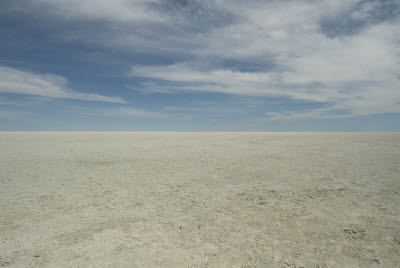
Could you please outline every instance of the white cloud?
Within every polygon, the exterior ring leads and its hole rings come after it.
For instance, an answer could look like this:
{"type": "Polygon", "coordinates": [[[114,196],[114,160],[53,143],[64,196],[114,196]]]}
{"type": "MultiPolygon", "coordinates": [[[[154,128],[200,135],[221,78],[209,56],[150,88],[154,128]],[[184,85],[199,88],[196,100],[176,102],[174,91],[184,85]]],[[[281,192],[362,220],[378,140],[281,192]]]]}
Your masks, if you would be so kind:
{"type": "Polygon", "coordinates": [[[221,69],[217,70],[203,71],[197,70],[188,65],[182,64],[173,64],[175,65],[163,66],[133,66],[132,68],[131,75],[136,76],[163,80],[171,82],[178,83],[177,85],[154,86],[150,85],[147,90],[161,91],[165,90],[190,91],[220,92],[247,95],[264,95],[270,92],[276,92],[276,89],[265,89],[261,86],[266,83],[272,83],[274,80],[274,74],[267,73],[263,74],[259,73],[247,73],[221,69]]]}
{"type": "Polygon", "coordinates": [[[111,108],[109,109],[104,109],[97,112],[96,115],[100,115],[114,117],[125,117],[144,118],[167,118],[170,116],[166,113],[158,112],[154,112],[140,109],[130,108],[111,108]]]}
{"type": "Polygon", "coordinates": [[[330,37],[321,32],[319,21],[326,16],[332,16],[353,7],[357,1],[322,1],[318,2],[302,1],[297,2],[273,1],[269,3],[258,2],[257,6],[231,5],[227,2],[221,1],[234,13],[241,14],[243,22],[220,28],[197,35],[194,41],[202,45],[193,48],[192,53],[199,58],[234,59],[238,61],[250,58],[261,62],[270,60],[272,55],[278,66],[270,70],[254,72],[235,71],[215,66],[206,70],[194,60],[167,66],[132,66],[131,75],[153,79],[149,84],[143,84],[142,90],[168,92],[201,91],[226,93],[253,96],[278,96],[326,103],[328,108],[324,111],[304,112],[301,117],[338,117],[335,111],[342,110],[347,112],[344,116],[349,116],[396,112],[400,112],[400,82],[399,78],[400,68],[400,22],[398,18],[373,24],[369,24],[357,34],[330,37]]]}
{"type": "Polygon", "coordinates": [[[266,113],[266,119],[269,120],[281,120],[302,119],[319,119],[342,118],[347,118],[353,116],[352,114],[345,113],[342,111],[339,113],[333,113],[331,112],[335,110],[331,108],[318,108],[316,109],[304,111],[294,111],[274,112],[270,112],[266,113]]]}
{"type": "Polygon", "coordinates": [[[66,79],[61,76],[50,74],[37,74],[8,67],[0,66],[0,92],[16,94],[33,95],[52,98],[74,99],[92,101],[120,103],[126,103],[121,97],[112,97],[95,94],[84,93],[78,92],[68,88],[66,79]]]}
{"type": "Polygon", "coordinates": [[[111,1],[107,0],[66,0],[62,1],[46,0],[35,0],[28,4],[30,5],[50,9],[54,15],[62,15],[64,19],[105,20],[111,22],[135,22],[161,21],[160,15],[146,8],[146,4],[150,1],[140,0],[115,0],[111,1]]]}

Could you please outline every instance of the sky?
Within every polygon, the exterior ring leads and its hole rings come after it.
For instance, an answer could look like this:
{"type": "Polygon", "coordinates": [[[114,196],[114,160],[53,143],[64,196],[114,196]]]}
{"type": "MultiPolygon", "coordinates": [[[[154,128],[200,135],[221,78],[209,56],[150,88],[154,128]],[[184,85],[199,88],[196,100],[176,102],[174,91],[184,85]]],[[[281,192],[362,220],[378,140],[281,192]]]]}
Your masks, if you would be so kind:
{"type": "Polygon", "coordinates": [[[0,131],[400,131],[400,0],[199,0],[0,0],[0,131]]]}

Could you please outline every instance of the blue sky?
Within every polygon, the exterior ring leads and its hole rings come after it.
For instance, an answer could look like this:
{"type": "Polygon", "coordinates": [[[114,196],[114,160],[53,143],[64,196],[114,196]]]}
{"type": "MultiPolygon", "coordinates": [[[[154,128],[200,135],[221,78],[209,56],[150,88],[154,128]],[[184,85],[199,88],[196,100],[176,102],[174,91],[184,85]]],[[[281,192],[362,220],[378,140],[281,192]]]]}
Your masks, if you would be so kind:
{"type": "Polygon", "coordinates": [[[400,131],[400,1],[396,0],[301,0],[297,1],[181,0],[63,0],[1,0],[0,5],[0,131],[284,131],[400,131]]]}

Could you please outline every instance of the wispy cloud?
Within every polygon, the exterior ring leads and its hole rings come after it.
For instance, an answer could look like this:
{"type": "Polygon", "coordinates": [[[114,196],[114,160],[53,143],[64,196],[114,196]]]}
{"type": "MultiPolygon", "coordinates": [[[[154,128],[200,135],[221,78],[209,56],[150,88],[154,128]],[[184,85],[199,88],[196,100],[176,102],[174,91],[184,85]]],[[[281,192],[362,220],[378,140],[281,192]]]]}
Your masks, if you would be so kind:
{"type": "Polygon", "coordinates": [[[354,115],[345,110],[339,110],[331,108],[318,108],[313,110],[301,111],[294,111],[274,112],[270,112],[266,113],[266,120],[285,120],[306,119],[321,119],[342,118],[346,118],[350,117],[354,115]]]}
{"type": "Polygon", "coordinates": [[[141,109],[129,108],[108,108],[110,109],[105,109],[99,110],[94,114],[97,115],[115,117],[123,117],[144,118],[156,118],[160,119],[164,118],[168,118],[170,116],[166,113],[162,112],[155,112],[141,109]]]}
{"type": "Polygon", "coordinates": [[[8,104],[9,103],[7,99],[5,97],[1,97],[0,95],[0,106],[1,104],[5,105],[3,104],[8,104]]]}
{"type": "Polygon", "coordinates": [[[0,66],[0,92],[16,94],[34,95],[51,98],[78,99],[76,100],[96,101],[118,103],[126,103],[121,97],[112,97],[95,94],[84,93],[72,90],[67,85],[67,80],[61,76],[50,74],[38,74],[7,67],[0,66]]]}
{"type": "MultiPolygon", "coordinates": [[[[400,112],[400,64],[398,60],[400,53],[400,18],[395,16],[385,17],[378,15],[386,12],[378,0],[362,4],[357,1],[322,1],[318,2],[298,1],[295,5],[286,1],[273,1],[265,3],[255,1],[247,6],[224,3],[227,10],[241,18],[239,22],[208,31],[194,37],[199,47],[188,48],[195,57],[173,65],[144,66],[132,65],[131,76],[149,79],[140,86],[142,90],[161,92],[213,92],[251,96],[277,96],[323,103],[328,107],[324,113],[337,117],[335,110],[347,111],[345,116],[365,115],[382,113],[400,112]],[[265,70],[247,71],[219,64],[230,60],[239,63],[248,63],[250,58],[254,64],[273,61],[265,70]],[[341,32],[340,27],[351,28],[357,25],[338,25],[338,16],[343,14],[351,17],[363,26],[352,32],[341,32]]],[[[390,9],[399,10],[400,5],[393,2],[390,9]]],[[[317,110],[314,115],[321,113],[317,110]]]]}
{"type": "Polygon", "coordinates": [[[8,12],[19,13],[39,12],[51,18],[56,19],[74,20],[78,19],[97,20],[119,21],[120,22],[160,21],[160,15],[146,8],[148,1],[142,0],[116,0],[112,1],[102,0],[87,0],[83,1],[73,0],[58,1],[46,0],[20,1],[5,1],[8,12]],[[24,8],[21,8],[22,1],[24,4],[24,8]],[[46,8],[49,12],[40,9],[46,8]],[[61,18],[57,16],[63,15],[61,18]]]}
{"type": "Polygon", "coordinates": [[[12,110],[8,109],[0,109],[0,119],[13,120],[19,120],[24,119],[32,115],[33,114],[27,111],[12,110]]]}

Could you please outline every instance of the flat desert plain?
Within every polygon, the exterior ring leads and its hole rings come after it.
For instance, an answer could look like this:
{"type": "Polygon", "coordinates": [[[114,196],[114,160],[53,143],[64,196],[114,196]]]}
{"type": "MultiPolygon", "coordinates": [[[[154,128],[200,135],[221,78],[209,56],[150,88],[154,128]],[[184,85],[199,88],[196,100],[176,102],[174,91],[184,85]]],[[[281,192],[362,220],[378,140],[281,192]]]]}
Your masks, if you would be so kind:
{"type": "Polygon", "coordinates": [[[400,133],[0,133],[0,265],[19,267],[39,266],[58,267],[314,267],[400,267],[400,133]]]}

